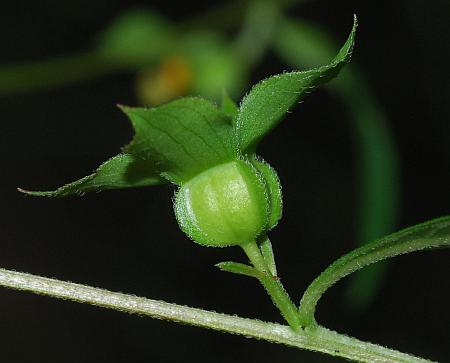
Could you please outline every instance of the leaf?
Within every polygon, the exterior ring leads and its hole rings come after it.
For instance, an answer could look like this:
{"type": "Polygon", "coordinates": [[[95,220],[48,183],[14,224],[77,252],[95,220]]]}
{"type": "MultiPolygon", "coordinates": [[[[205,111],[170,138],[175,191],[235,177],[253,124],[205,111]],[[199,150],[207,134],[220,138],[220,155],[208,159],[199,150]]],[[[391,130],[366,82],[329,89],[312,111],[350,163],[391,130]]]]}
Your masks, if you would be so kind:
{"type": "Polygon", "coordinates": [[[119,154],[100,165],[94,173],[76,181],[65,185],[53,191],[30,191],[18,188],[18,190],[26,194],[35,196],[56,197],[63,197],[74,194],[82,194],[87,192],[96,191],[107,189],[112,189],[138,187],[154,185],[165,183],[166,181],[160,177],[149,163],[138,159],[128,154],[119,154]]]}
{"type": "Polygon", "coordinates": [[[131,121],[135,130],[135,135],[131,143],[124,148],[125,152],[152,163],[161,174],[171,181],[180,184],[187,181],[199,173],[216,165],[233,160],[236,156],[236,150],[234,146],[233,132],[230,119],[209,101],[198,98],[183,98],[155,108],[133,108],[121,106],[122,110],[127,114],[131,121]]]}
{"type": "Polygon", "coordinates": [[[392,234],[356,249],[340,258],[333,263],[312,282],[304,293],[300,305],[300,313],[303,323],[307,326],[315,323],[314,315],[316,305],[321,296],[334,284],[344,277],[364,267],[385,259],[412,252],[426,249],[442,247],[450,247],[450,216],[446,216],[413,226],[392,234]]]}
{"type": "Polygon", "coordinates": [[[327,65],[318,68],[303,72],[291,72],[273,76],[261,82],[252,88],[250,92],[246,95],[241,103],[236,128],[236,133],[238,138],[240,150],[245,154],[254,152],[256,147],[260,140],[276,126],[293,106],[302,99],[316,87],[330,80],[338,74],[341,69],[350,59],[354,44],[357,21],[355,16],[353,28],[346,42],[335,58],[327,65]]]}
{"type": "Polygon", "coordinates": [[[265,235],[263,242],[259,245],[262,254],[267,265],[269,269],[269,270],[273,276],[277,276],[276,262],[275,261],[272,245],[270,239],[266,236],[265,235]]]}
{"type": "Polygon", "coordinates": [[[229,272],[237,274],[244,275],[251,277],[253,277],[259,279],[263,277],[263,274],[259,271],[253,267],[245,264],[228,261],[226,262],[222,262],[215,265],[217,267],[222,271],[229,272]]]}
{"type": "MultiPolygon", "coordinates": [[[[357,190],[357,207],[355,212],[356,224],[356,241],[358,245],[371,241],[392,232],[396,226],[401,188],[400,163],[396,144],[389,126],[389,121],[371,91],[367,81],[357,65],[352,64],[335,81],[326,86],[340,99],[347,112],[356,150],[357,190]]],[[[285,17],[280,22],[274,43],[275,51],[291,67],[303,68],[316,64],[324,64],[333,54],[337,46],[332,34],[315,24],[297,18],[291,19],[285,17]]],[[[371,303],[382,285],[388,265],[381,263],[363,270],[353,275],[347,287],[345,300],[352,308],[361,311],[371,303]]]]}
{"type": "Polygon", "coordinates": [[[96,51],[99,56],[110,63],[134,67],[141,67],[159,61],[162,56],[166,55],[171,48],[174,38],[172,27],[162,16],[148,9],[134,9],[123,13],[118,18],[114,19],[110,26],[99,35],[97,39],[97,46],[96,51]]]}

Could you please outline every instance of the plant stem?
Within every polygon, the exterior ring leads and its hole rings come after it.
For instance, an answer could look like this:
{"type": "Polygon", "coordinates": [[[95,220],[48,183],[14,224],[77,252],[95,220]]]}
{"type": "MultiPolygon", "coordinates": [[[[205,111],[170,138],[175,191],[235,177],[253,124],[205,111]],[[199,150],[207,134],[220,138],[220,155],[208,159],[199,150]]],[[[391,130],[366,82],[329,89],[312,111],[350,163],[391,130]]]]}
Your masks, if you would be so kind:
{"type": "Polygon", "coordinates": [[[434,248],[450,247],[450,216],[445,216],[423,223],[408,228],[384,237],[362,246],[339,258],[330,265],[308,286],[301,299],[299,310],[301,322],[304,326],[309,326],[313,327],[317,324],[314,317],[317,304],[322,295],[333,285],[338,281],[348,275],[354,272],[372,264],[389,258],[408,253],[434,248]]]}
{"type": "Polygon", "coordinates": [[[145,316],[173,321],[246,336],[303,349],[320,352],[362,362],[382,362],[387,363],[401,362],[410,363],[431,362],[426,360],[373,344],[360,341],[321,327],[311,330],[295,332],[287,326],[213,312],[203,310],[114,292],[73,283],[56,280],[8,270],[0,269],[0,286],[26,291],[57,298],[79,302],[145,316]]]}
{"type": "Polygon", "coordinates": [[[294,331],[299,331],[302,327],[297,308],[291,300],[284,288],[278,277],[272,275],[265,261],[263,256],[255,241],[245,244],[241,246],[251,262],[256,269],[263,273],[263,277],[259,278],[259,280],[266,290],[275,305],[280,311],[283,317],[294,331]]]}
{"type": "Polygon", "coordinates": [[[264,273],[270,273],[263,256],[262,255],[256,243],[257,242],[251,242],[241,246],[246,254],[250,261],[256,269],[264,273]]]}

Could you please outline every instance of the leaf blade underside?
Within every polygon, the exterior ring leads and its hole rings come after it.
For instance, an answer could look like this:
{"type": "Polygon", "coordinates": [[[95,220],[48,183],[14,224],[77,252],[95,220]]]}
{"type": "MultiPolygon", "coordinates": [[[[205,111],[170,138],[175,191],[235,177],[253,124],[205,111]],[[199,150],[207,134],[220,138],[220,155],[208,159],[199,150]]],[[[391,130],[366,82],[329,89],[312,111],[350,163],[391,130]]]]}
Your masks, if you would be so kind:
{"type": "Polygon", "coordinates": [[[146,162],[135,158],[134,156],[127,154],[119,154],[100,165],[94,173],[52,191],[30,191],[19,188],[18,190],[28,195],[48,197],[63,197],[76,194],[80,195],[88,192],[109,189],[118,189],[156,185],[166,183],[166,180],[160,177],[153,167],[146,162]]]}

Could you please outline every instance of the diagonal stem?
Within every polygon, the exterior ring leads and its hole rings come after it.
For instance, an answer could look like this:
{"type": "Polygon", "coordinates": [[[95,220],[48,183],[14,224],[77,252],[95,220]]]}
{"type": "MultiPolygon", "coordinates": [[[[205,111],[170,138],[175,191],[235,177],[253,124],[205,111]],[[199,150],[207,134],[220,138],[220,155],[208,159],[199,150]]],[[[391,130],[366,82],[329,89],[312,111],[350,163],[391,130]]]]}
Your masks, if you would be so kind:
{"type": "Polygon", "coordinates": [[[400,255],[413,252],[436,248],[450,247],[450,216],[445,216],[416,225],[384,237],[362,246],[350,252],[336,260],[330,265],[308,286],[301,299],[299,310],[301,321],[304,326],[313,326],[317,324],[314,317],[317,303],[324,293],[339,280],[356,271],[380,261],[400,255]]]}
{"type": "Polygon", "coordinates": [[[259,280],[271,298],[276,307],[280,310],[281,314],[293,330],[297,331],[301,330],[302,326],[297,307],[294,304],[287,293],[278,277],[272,275],[257,244],[254,242],[247,243],[241,246],[251,262],[256,269],[263,273],[262,277],[259,280]]]}
{"type": "Polygon", "coordinates": [[[26,291],[57,298],[79,302],[159,319],[163,319],[264,340],[303,349],[320,352],[361,362],[408,363],[425,363],[429,361],[373,344],[360,341],[321,327],[311,330],[307,329],[296,332],[287,326],[208,311],[120,293],[111,292],[106,290],[8,270],[0,269],[0,286],[26,291]]]}

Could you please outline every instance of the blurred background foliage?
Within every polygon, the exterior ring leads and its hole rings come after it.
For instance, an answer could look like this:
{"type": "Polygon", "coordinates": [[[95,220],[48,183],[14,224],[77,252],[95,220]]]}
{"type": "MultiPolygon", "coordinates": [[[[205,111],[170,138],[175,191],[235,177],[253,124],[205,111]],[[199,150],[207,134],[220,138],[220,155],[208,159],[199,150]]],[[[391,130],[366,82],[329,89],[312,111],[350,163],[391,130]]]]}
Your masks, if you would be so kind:
{"type": "MultiPolygon", "coordinates": [[[[78,199],[44,200],[25,198],[14,191],[15,186],[49,189],[85,174],[129,140],[132,131],[113,104],[120,103],[154,106],[188,94],[219,100],[224,90],[237,102],[255,81],[287,69],[308,69],[330,61],[350,29],[353,12],[361,19],[353,62],[328,88],[309,98],[262,144],[263,156],[277,169],[284,187],[285,215],[272,237],[284,280],[296,300],[313,277],[344,252],[399,228],[448,213],[450,177],[449,76],[445,60],[450,53],[449,31],[450,7],[446,0],[383,2],[296,0],[197,1],[190,4],[158,1],[59,2],[48,0],[38,3],[10,1],[0,16],[3,49],[0,61],[0,102],[3,120],[0,141],[3,168],[1,240],[4,248],[1,266],[186,304],[273,320],[279,319],[259,287],[215,273],[210,266],[225,258],[216,250],[205,250],[186,242],[176,225],[169,202],[171,188],[110,192],[78,199]],[[235,296],[236,287],[244,290],[241,297],[235,296]]],[[[18,349],[21,335],[28,344],[39,345],[46,362],[61,361],[57,354],[64,354],[67,362],[157,360],[177,363],[180,359],[202,361],[258,361],[282,360],[335,361],[339,360],[195,330],[138,319],[2,290],[2,312],[0,319],[8,326],[0,346],[11,361],[29,361],[37,354],[18,349]],[[44,330],[37,343],[31,341],[39,329],[44,330]]],[[[446,333],[450,320],[445,308],[449,302],[448,252],[401,258],[392,265],[382,264],[360,271],[328,294],[319,308],[319,321],[358,337],[444,361],[450,361],[446,333]],[[389,321],[376,320],[382,311],[389,321]],[[435,324],[432,338],[425,333],[435,324]],[[446,284],[428,282],[434,278],[446,284]]]]}

